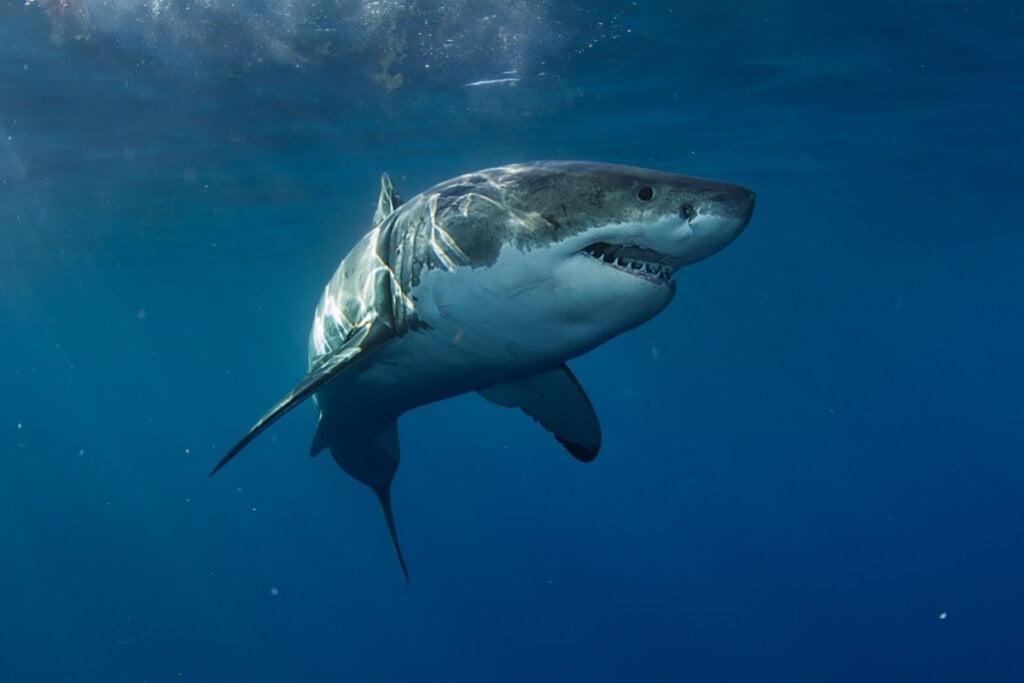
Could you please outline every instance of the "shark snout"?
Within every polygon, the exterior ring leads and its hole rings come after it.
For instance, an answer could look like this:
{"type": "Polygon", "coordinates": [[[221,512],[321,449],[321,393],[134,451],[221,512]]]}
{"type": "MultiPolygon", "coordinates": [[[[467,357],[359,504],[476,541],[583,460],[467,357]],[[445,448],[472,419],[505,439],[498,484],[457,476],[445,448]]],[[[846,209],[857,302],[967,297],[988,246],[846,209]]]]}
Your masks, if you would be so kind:
{"type": "Polygon", "coordinates": [[[741,230],[748,223],[753,211],[755,200],[755,194],[751,191],[738,186],[718,186],[714,190],[702,194],[692,200],[684,201],[680,209],[680,215],[687,220],[691,220],[703,215],[708,215],[735,222],[741,230]]]}
{"type": "Polygon", "coordinates": [[[730,243],[742,232],[749,222],[755,205],[755,194],[746,188],[728,185],[717,185],[712,189],[684,202],[679,210],[679,214],[689,226],[691,233],[686,245],[685,264],[694,263],[710,256],[722,249],[730,243]]]}

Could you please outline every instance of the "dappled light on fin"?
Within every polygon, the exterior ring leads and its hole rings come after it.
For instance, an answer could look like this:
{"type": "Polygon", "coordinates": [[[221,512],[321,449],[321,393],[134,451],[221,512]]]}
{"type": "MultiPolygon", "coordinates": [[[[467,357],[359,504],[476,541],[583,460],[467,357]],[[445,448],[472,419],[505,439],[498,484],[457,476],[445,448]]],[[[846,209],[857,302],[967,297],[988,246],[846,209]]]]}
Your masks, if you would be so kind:
{"type": "Polygon", "coordinates": [[[562,365],[556,369],[490,387],[479,392],[486,399],[501,406],[518,408],[541,424],[546,429],[577,459],[583,462],[590,462],[597,456],[601,443],[601,433],[599,421],[591,403],[581,385],[566,365],[562,365]]]}
{"type": "Polygon", "coordinates": [[[228,452],[211,471],[209,477],[218,471],[274,422],[293,408],[320,390],[332,379],[359,361],[365,359],[366,355],[391,337],[393,333],[387,325],[369,325],[353,342],[330,355],[321,357],[304,378],[283,398],[268,411],[228,452]]]}
{"type": "Polygon", "coordinates": [[[403,203],[398,195],[388,174],[384,173],[381,178],[381,190],[373,220],[373,224],[375,227],[403,203]]]}
{"type": "Polygon", "coordinates": [[[327,359],[321,366],[312,370],[293,390],[270,409],[232,448],[217,464],[210,473],[211,477],[276,420],[316,392],[333,377],[338,368],[327,359]]]}

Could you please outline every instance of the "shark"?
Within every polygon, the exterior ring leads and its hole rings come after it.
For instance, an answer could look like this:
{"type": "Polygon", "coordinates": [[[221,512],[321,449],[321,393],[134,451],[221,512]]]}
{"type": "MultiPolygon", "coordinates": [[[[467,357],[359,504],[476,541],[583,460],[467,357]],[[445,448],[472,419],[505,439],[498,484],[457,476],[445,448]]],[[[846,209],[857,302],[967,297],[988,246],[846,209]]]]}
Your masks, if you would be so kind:
{"type": "Polygon", "coordinates": [[[577,461],[592,462],[601,448],[601,426],[593,404],[566,362],[653,318],[674,299],[677,272],[722,250],[746,228],[755,206],[755,193],[738,185],[657,170],[586,161],[539,161],[485,169],[444,181],[403,202],[385,173],[370,231],[347,253],[324,288],[313,316],[306,376],[264,414],[212,469],[211,477],[282,415],[311,397],[319,414],[310,454],[329,451],[338,467],[376,493],[403,576],[410,579],[394,520],[390,488],[400,462],[398,417],[417,407],[473,391],[499,406],[521,410],[549,432],[577,461]]]}

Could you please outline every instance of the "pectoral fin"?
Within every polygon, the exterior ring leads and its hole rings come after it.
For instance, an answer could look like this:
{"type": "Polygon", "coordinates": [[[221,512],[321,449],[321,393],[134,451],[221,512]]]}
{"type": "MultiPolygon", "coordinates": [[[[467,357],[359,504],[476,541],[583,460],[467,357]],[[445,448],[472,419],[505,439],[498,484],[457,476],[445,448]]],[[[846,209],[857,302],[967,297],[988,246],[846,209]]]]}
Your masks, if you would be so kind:
{"type": "Polygon", "coordinates": [[[265,414],[256,423],[228,452],[217,464],[209,474],[212,476],[275,421],[296,406],[317,392],[331,380],[357,363],[365,360],[369,353],[393,336],[391,329],[385,325],[378,323],[359,331],[350,342],[331,355],[324,356],[294,388],[265,414]]]}
{"type": "Polygon", "coordinates": [[[554,370],[490,387],[479,392],[487,400],[506,407],[518,408],[536,420],[556,438],[574,457],[583,462],[589,462],[595,458],[600,448],[601,434],[599,421],[591,403],[582,387],[567,366],[564,364],[554,370]]]}

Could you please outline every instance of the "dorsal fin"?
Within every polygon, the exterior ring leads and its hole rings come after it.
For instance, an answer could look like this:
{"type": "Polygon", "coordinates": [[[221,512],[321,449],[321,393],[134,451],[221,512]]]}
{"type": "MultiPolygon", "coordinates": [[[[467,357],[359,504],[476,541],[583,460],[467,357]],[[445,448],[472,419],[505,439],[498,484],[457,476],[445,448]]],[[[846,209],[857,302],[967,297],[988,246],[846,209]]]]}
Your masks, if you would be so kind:
{"type": "Polygon", "coordinates": [[[373,220],[373,224],[375,227],[403,203],[398,195],[388,174],[384,173],[381,177],[381,190],[373,220]]]}

